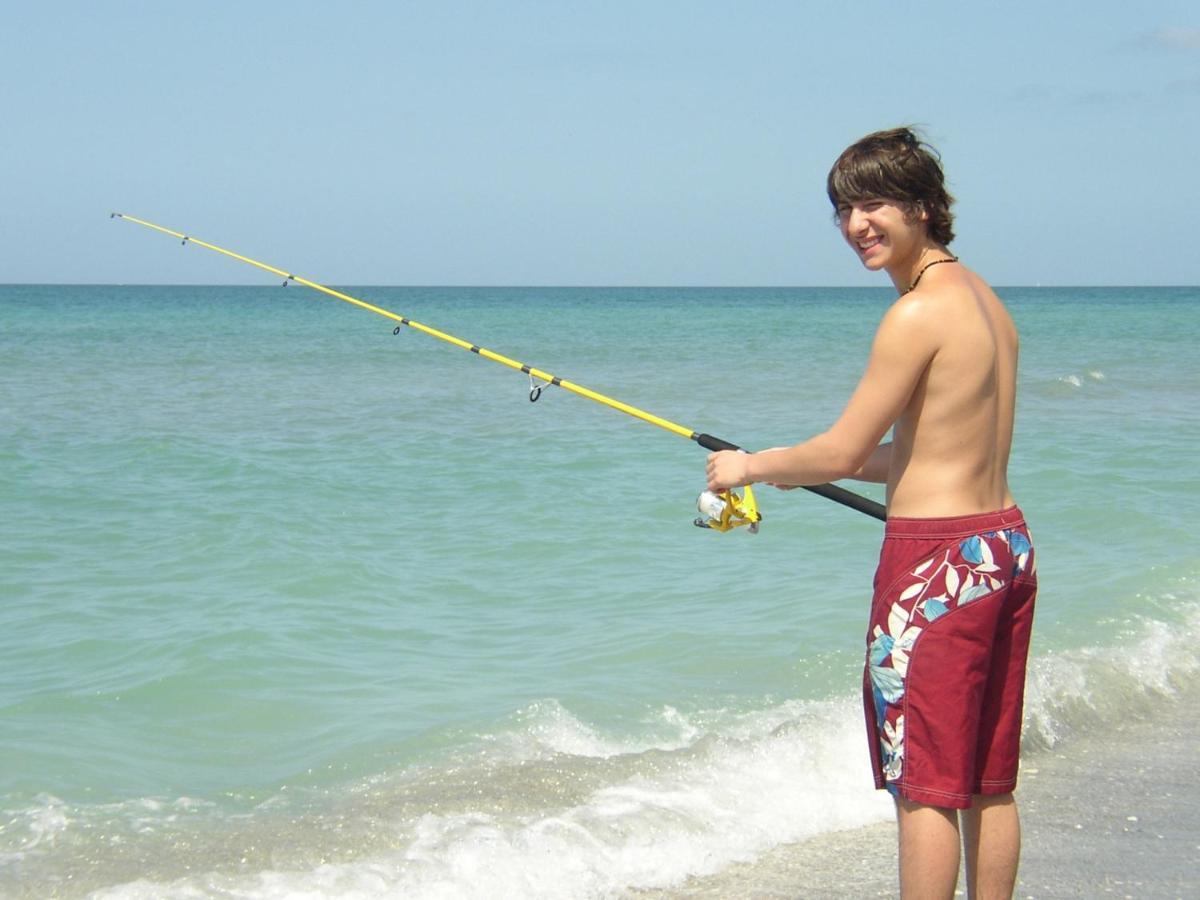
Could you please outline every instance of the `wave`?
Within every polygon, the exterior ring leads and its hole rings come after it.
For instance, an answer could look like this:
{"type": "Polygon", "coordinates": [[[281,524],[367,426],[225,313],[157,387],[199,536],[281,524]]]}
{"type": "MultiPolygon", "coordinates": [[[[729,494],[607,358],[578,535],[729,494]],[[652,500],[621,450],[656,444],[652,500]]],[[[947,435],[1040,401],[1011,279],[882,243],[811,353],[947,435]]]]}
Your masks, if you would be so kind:
{"type": "Polygon", "coordinates": [[[1077,388],[1084,387],[1085,381],[1096,382],[1103,382],[1107,380],[1107,377],[1103,371],[1093,369],[1087,371],[1082,375],[1073,373],[1059,376],[1055,379],[1056,383],[1069,385],[1070,387],[1077,388]]]}
{"type": "MultiPolygon", "coordinates": [[[[668,706],[651,714],[637,736],[607,734],[550,699],[533,704],[436,764],[410,766],[348,786],[216,801],[145,799],[110,805],[73,805],[45,796],[27,808],[8,811],[0,843],[0,893],[61,894],[65,885],[96,898],[229,897],[248,898],[497,897],[606,897],[644,888],[668,888],[819,834],[889,819],[891,800],[871,787],[858,700],[848,697],[829,700],[793,700],[752,711],[714,710],[686,715],[668,706]]],[[[1109,645],[1050,652],[1032,659],[1026,697],[1025,758],[1079,739],[1101,739],[1106,727],[1170,700],[1199,667],[1200,604],[1191,602],[1156,611],[1159,617],[1114,621],[1109,645]]]]}
{"type": "Polygon", "coordinates": [[[1023,748],[1028,753],[1053,747],[1127,719],[1144,717],[1159,704],[1171,701],[1200,668],[1200,604],[1189,603],[1165,610],[1167,618],[1139,618],[1110,623],[1114,641],[1105,645],[1060,651],[1032,659],[1027,675],[1023,748]]]}

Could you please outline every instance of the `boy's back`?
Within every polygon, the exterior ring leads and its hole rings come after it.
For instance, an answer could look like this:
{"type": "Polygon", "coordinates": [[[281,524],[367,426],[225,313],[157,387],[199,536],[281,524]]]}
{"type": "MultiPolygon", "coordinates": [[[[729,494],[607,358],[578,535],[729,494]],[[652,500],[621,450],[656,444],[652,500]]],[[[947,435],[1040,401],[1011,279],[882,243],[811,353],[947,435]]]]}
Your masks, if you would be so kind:
{"type": "Polygon", "coordinates": [[[931,517],[958,515],[1001,509],[1014,503],[1005,478],[1013,430],[1018,341],[1015,327],[1005,307],[983,280],[960,265],[929,271],[918,289],[901,296],[887,316],[905,319],[903,335],[922,342],[909,351],[928,355],[927,366],[894,428],[891,462],[888,474],[888,505],[889,515],[931,517]]]}

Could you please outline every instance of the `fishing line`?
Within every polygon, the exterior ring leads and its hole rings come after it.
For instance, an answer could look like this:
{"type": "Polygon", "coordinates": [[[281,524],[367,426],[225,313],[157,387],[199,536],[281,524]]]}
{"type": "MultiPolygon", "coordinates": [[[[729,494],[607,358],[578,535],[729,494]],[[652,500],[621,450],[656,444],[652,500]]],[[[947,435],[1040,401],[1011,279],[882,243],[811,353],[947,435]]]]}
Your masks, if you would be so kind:
{"type": "MultiPolygon", "coordinates": [[[[122,219],[179,239],[182,245],[194,244],[283,278],[283,286],[296,283],[400,323],[392,331],[398,335],[402,327],[408,327],[528,375],[530,380],[529,399],[536,402],[545,387],[558,387],[693,441],[708,450],[742,450],[739,446],[708,434],[699,432],[552,374],[510,358],[455,336],[279,268],[194,237],[130,215],[113,212],[109,217],[122,219]]],[[[744,496],[725,491],[716,498],[726,504],[724,508],[712,503],[711,498],[701,494],[699,508],[708,518],[695,520],[700,525],[721,531],[747,524],[754,530],[760,518],[751,491],[747,486],[744,496]]],[[[886,510],[882,504],[832,484],[802,485],[807,490],[879,520],[886,520],[886,510]]]]}

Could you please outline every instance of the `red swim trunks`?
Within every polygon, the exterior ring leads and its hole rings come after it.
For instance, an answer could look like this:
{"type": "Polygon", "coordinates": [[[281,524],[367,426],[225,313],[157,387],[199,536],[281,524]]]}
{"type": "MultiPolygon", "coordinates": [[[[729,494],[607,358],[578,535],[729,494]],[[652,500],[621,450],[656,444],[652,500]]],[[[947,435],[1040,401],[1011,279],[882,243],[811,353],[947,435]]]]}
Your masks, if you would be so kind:
{"type": "Polygon", "coordinates": [[[998,512],[953,518],[888,518],[875,582],[864,683],[864,701],[876,786],[916,802],[951,808],[970,808],[972,794],[1002,794],[1014,789],[1017,777],[1025,672],[1036,591],[1035,553],[1020,509],[1013,507],[998,512]]]}

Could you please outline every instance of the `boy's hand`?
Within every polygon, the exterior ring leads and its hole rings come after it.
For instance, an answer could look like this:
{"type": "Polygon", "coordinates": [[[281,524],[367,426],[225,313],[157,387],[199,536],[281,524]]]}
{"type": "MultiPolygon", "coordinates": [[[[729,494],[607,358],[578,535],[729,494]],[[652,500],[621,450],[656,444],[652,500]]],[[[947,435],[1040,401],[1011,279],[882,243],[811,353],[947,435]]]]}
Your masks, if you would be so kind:
{"type": "Polygon", "coordinates": [[[748,484],[751,480],[748,475],[747,466],[749,455],[739,451],[718,451],[709,455],[706,469],[708,490],[718,492],[748,484]]]}

